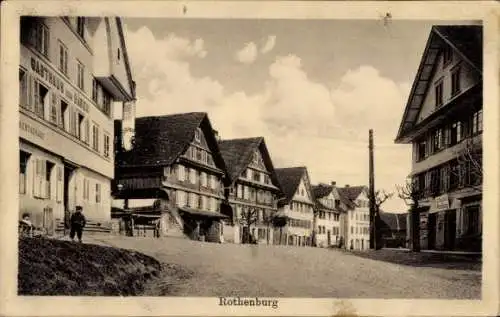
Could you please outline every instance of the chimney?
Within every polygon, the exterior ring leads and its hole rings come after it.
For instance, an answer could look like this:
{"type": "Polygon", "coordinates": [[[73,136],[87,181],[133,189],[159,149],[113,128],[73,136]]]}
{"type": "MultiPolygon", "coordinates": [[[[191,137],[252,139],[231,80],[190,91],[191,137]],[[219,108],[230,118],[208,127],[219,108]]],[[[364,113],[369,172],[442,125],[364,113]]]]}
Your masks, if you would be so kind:
{"type": "Polygon", "coordinates": [[[331,186],[336,186],[336,181],[331,181],[331,186]]]}
{"type": "Polygon", "coordinates": [[[135,101],[129,101],[123,102],[122,107],[122,112],[121,135],[121,141],[123,145],[124,150],[131,150],[133,145],[132,142],[135,136],[135,128],[136,106],[135,101]]]}

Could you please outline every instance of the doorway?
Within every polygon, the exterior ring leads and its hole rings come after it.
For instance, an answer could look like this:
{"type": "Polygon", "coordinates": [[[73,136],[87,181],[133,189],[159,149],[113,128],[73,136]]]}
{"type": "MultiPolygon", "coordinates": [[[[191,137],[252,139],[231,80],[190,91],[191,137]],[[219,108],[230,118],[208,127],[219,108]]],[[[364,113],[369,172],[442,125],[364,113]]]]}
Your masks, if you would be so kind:
{"type": "Polygon", "coordinates": [[[449,250],[453,250],[455,248],[456,226],[456,214],[455,210],[451,211],[447,211],[445,215],[445,249],[449,250]]]}
{"type": "Polygon", "coordinates": [[[433,213],[428,215],[428,249],[432,250],[435,249],[436,241],[436,213],[433,213]]]}
{"type": "Polygon", "coordinates": [[[330,246],[331,244],[331,232],[329,229],[327,232],[327,246],[330,246]]]}

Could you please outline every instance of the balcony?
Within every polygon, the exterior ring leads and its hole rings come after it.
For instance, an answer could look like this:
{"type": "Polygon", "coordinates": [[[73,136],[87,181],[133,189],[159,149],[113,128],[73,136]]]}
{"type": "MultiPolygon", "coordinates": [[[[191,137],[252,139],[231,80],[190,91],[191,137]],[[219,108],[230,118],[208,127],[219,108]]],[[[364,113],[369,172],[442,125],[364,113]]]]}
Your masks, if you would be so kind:
{"type": "Polygon", "coordinates": [[[411,175],[415,175],[425,171],[429,169],[447,162],[459,156],[459,153],[465,149],[467,145],[467,140],[471,140],[474,146],[482,147],[482,134],[478,134],[471,138],[465,139],[458,143],[452,146],[439,151],[428,157],[423,160],[417,162],[413,162],[411,175]]]}

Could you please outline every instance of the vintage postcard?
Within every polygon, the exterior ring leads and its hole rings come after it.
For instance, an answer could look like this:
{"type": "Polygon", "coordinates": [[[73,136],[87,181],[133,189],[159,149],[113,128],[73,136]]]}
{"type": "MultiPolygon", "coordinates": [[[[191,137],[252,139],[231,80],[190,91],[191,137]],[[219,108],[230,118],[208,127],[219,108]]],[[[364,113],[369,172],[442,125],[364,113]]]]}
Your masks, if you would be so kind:
{"type": "Polygon", "coordinates": [[[229,315],[346,316],[497,315],[499,302],[498,106],[500,13],[495,2],[341,2],[257,1],[6,1],[2,3],[1,33],[2,97],[0,106],[2,251],[2,314],[7,316],[82,315],[128,316],[229,315]]]}

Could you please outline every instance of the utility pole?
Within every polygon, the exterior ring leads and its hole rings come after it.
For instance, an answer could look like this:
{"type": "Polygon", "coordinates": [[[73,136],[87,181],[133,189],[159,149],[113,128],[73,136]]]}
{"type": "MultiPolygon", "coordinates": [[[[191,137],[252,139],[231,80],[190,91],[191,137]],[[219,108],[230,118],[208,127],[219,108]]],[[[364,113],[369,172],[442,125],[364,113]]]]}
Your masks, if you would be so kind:
{"type": "Polygon", "coordinates": [[[374,155],[373,150],[374,152],[373,137],[373,131],[371,128],[369,131],[369,201],[370,223],[370,249],[376,249],[377,245],[376,244],[376,222],[375,189],[374,164],[374,155]]]}

